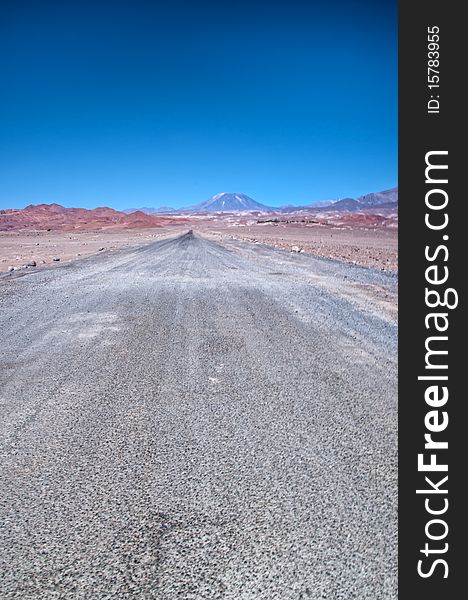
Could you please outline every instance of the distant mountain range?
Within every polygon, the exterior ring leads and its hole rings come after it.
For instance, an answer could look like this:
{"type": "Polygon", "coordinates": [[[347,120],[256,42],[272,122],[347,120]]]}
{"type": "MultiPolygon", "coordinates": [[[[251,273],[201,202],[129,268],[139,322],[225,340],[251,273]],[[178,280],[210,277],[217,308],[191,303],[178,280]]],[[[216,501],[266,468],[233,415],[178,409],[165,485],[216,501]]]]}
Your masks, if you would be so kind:
{"type": "Polygon", "coordinates": [[[361,205],[372,206],[380,206],[398,204],[398,187],[395,187],[388,190],[380,192],[372,193],[362,196],[357,199],[361,205]]]}
{"type": "Polygon", "coordinates": [[[222,192],[215,195],[206,201],[194,206],[186,208],[183,212],[198,212],[202,213],[209,212],[231,212],[254,211],[269,211],[271,208],[256,201],[244,194],[240,193],[234,193],[222,192]]]}
{"type": "Polygon", "coordinates": [[[0,210],[0,231],[29,230],[60,230],[64,231],[85,230],[151,228],[175,222],[179,223],[188,219],[190,214],[219,214],[224,213],[247,214],[298,214],[336,212],[346,213],[361,212],[369,214],[377,214],[381,211],[396,211],[398,206],[398,187],[380,192],[372,193],[356,198],[346,198],[333,201],[324,201],[302,206],[286,206],[275,208],[260,203],[241,193],[219,193],[208,200],[197,205],[183,209],[172,209],[168,207],[133,209],[119,211],[106,207],[101,207],[89,210],[81,208],[66,208],[57,204],[46,204],[30,205],[23,209],[12,209],[0,210]],[[172,214],[179,214],[174,219],[167,215],[172,214]]]}
{"type": "Polygon", "coordinates": [[[156,214],[173,214],[179,212],[178,210],[171,207],[163,206],[162,207],[154,208],[145,207],[124,209],[122,212],[126,214],[131,214],[137,212],[142,212],[149,215],[156,214]]]}
{"type": "Polygon", "coordinates": [[[387,208],[394,209],[398,209],[398,187],[383,191],[372,193],[356,198],[345,198],[336,200],[322,201],[300,206],[294,206],[290,205],[281,207],[279,211],[288,213],[312,211],[317,212],[328,212],[332,211],[351,212],[381,209],[387,208]]]}
{"type": "Polygon", "coordinates": [[[27,206],[23,209],[12,209],[0,210],[0,231],[29,230],[50,230],[73,231],[83,230],[88,231],[108,229],[130,229],[159,227],[171,220],[138,211],[128,214],[106,207],[101,207],[89,210],[81,208],[67,208],[57,204],[40,204],[27,206]]]}
{"type": "Polygon", "coordinates": [[[356,198],[345,198],[336,200],[320,201],[305,205],[285,205],[278,208],[259,203],[245,194],[222,192],[215,195],[205,201],[191,207],[176,209],[168,207],[150,208],[144,207],[136,209],[127,209],[122,212],[129,214],[139,211],[146,214],[205,213],[219,213],[258,212],[270,212],[289,213],[309,211],[319,212],[332,211],[342,211],[351,212],[376,208],[398,208],[398,187],[383,191],[372,193],[356,198]]]}
{"type": "Polygon", "coordinates": [[[144,207],[136,209],[126,209],[122,212],[129,214],[138,210],[147,214],[201,213],[235,212],[252,211],[269,211],[273,210],[271,207],[264,205],[241,193],[234,193],[222,192],[213,196],[207,200],[196,205],[177,209],[169,207],[148,208],[144,207]]]}

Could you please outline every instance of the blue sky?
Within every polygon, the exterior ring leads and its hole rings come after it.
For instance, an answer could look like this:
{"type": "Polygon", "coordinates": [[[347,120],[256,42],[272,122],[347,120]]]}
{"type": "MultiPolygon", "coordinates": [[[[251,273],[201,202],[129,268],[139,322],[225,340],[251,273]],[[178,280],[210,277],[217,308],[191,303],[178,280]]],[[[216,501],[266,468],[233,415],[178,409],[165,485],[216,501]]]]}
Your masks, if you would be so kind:
{"type": "Polygon", "coordinates": [[[31,203],[57,202],[66,206],[92,207],[106,205],[116,208],[169,205],[176,207],[197,203],[220,191],[240,191],[267,205],[299,204],[381,190],[397,185],[397,2],[376,0],[208,2],[192,0],[184,2],[131,1],[31,2],[4,0],[0,8],[0,63],[3,89],[0,100],[0,208],[21,207],[31,203]]]}

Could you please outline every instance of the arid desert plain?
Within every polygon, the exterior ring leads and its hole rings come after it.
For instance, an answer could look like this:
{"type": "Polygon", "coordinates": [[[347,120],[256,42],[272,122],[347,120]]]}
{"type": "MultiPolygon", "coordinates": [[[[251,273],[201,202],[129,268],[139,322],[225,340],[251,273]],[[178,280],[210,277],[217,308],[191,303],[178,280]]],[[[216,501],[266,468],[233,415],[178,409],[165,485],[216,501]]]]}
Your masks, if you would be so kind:
{"type": "Polygon", "coordinates": [[[88,212],[51,205],[3,213],[0,218],[0,324],[3,340],[0,355],[0,456],[2,488],[0,551],[1,598],[100,598],[319,600],[397,598],[397,220],[392,210],[282,214],[245,213],[149,215],[141,211],[127,215],[106,209],[88,212]]]}

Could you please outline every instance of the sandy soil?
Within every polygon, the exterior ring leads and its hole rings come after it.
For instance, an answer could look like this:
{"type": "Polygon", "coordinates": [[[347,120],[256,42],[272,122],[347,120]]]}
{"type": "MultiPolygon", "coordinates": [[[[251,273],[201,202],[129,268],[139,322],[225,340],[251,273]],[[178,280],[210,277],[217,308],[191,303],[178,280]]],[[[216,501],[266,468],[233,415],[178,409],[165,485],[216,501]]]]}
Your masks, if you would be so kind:
{"type": "Polygon", "coordinates": [[[397,228],[377,228],[373,229],[340,227],[334,225],[290,223],[258,223],[254,220],[198,217],[180,224],[150,229],[86,231],[78,232],[38,231],[0,232],[0,271],[24,268],[28,262],[35,261],[37,266],[55,264],[53,258],[59,258],[61,263],[79,259],[100,252],[108,252],[143,244],[182,233],[190,228],[213,240],[237,240],[268,245],[291,252],[302,252],[335,259],[354,264],[395,272],[398,268],[397,228]]]}
{"type": "Polygon", "coordinates": [[[214,239],[234,239],[269,245],[289,251],[310,253],[318,256],[332,258],[355,264],[394,272],[398,271],[398,230],[393,228],[381,228],[373,229],[336,227],[332,225],[275,224],[271,223],[253,224],[227,224],[211,222],[196,224],[193,228],[214,239]]]}
{"type": "Polygon", "coordinates": [[[166,228],[113,231],[85,232],[49,232],[45,231],[11,232],[0,232],[0,271],[5,271],[24,268],[28,262],[36,262],[36,268],[40,266],[73,261],[100,252],[111,252],[118,249],[132,247],[175,235],[179,232],[185,231],[187,227],[170,226],[166,228]],[[53,261],[57,257],[60,261],[53,261]]]}

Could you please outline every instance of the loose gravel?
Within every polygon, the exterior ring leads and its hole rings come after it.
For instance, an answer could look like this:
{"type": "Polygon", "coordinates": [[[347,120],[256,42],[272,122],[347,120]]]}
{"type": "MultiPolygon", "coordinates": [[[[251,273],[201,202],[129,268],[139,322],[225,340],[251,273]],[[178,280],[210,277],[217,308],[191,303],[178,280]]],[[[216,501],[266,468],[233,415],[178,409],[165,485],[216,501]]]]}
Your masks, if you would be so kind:
{"type": "Polygon", "coordinates": [[[0,598],[140,599],[389,600],[397,597],[397,392],[395,299],[397,278],[387,273],[242,242],[215,243],[189,233],[175,239],[159,241],[139,249],[100,254],[69,265],[5,274],[0,280],[1,371],[0,422],[1,491],[0,496],[0,598]]]}

